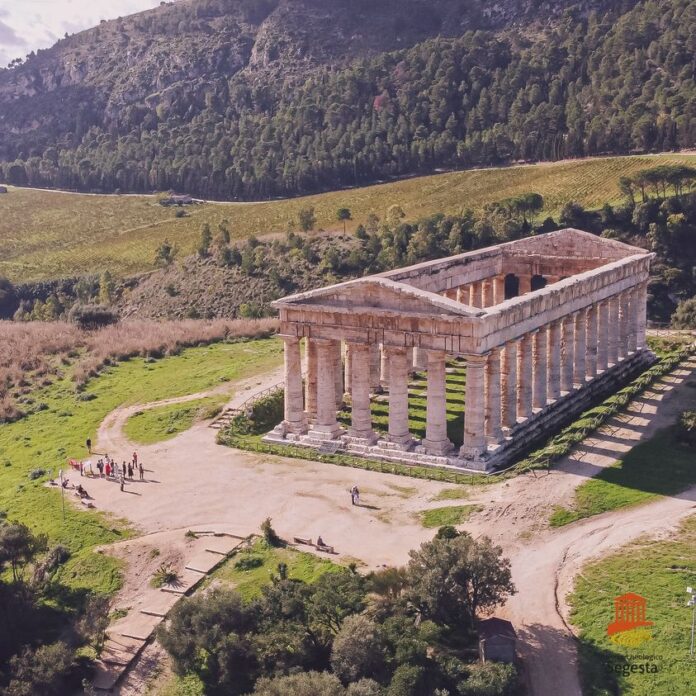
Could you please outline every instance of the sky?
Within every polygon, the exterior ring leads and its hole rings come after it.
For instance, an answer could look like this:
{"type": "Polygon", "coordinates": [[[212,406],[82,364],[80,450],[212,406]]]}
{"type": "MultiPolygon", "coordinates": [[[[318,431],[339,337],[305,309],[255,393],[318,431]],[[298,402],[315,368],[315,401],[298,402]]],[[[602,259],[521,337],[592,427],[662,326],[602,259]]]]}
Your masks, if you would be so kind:
{"type": "Polygon", "coordinates": [[[71,34],[96,25],[103,19],[113,19],[157,6],[161,0],[0,0],[0,67],[4,67],[13,58],[22,57],[34,50],[51,46],[67,32],[71,34]]]}

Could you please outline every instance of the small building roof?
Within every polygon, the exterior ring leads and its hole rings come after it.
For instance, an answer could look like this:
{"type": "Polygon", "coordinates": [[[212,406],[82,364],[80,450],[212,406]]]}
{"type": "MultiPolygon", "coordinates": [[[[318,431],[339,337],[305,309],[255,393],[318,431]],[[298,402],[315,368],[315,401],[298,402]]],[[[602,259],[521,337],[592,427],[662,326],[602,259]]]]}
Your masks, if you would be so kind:
{"type": "Polygon", "coordinates": [[[480,640],[487,640],[496,637],[501,637],[513,640],[518,639],[512,622],[496,617],[478,621],[478,630],[480,640]]]}

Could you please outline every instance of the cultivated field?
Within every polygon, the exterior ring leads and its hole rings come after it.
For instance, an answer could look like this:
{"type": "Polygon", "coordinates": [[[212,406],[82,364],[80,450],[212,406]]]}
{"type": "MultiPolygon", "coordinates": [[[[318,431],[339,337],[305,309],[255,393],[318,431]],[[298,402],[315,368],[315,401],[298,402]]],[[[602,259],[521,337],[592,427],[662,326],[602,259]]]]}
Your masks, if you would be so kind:
{"type": "Polygon", "coordinates": [[[696,162],[696,155],[666,155],[617,157],[448,173],[288,200],[253,203],[214,203],[187,208],[188,218],[174,218],[175,210],[159,206],[157,196],[113,196],[74,194],[11,188],[10,193],[0,196],[0,273],[16,282],[97,273],[107,268],[117,275],[127,275],[152,269],[156,247],[166,238],[179,246],[181,255],[191,253],[195,248],[202,224],[207,221],[215,231],[220,222],[226,219],[233,238],[242,239],[248,236],[285,232],[302,207],[315,207],[318,229],[342,229],[335,217],[338,207],[350,207],[354,220],[349,225],[354,226],[372,212],[382,216],[391,204],[400,204],[410,219],[437,212],[455,213],[467,208],[479,209],[488,203],[525,192],[534,191],[542,194],[547,202],[544,214],[556,214],[566,202],[574,200],[587,207],[598,207],[607,201],[619,201],[618,178],[658,164],[696,162]]]}

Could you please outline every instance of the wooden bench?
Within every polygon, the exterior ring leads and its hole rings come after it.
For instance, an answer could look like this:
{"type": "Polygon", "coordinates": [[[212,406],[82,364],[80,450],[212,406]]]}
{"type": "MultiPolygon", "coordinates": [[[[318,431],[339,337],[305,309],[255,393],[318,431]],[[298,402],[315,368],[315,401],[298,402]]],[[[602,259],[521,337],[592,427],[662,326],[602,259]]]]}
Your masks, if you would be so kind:
{"type": "Polygon", "coordinates": [[[326,553],[333,554],[335,553],[334,548],[333,546],[321,545],[316,545],[317,550],[326,553]]]}
{"type": "Polygon", "coordinates": [[[313,545],[312,539],[310,538],[294,537],[293,539],[295,544],[312,545],[313,545]]]}

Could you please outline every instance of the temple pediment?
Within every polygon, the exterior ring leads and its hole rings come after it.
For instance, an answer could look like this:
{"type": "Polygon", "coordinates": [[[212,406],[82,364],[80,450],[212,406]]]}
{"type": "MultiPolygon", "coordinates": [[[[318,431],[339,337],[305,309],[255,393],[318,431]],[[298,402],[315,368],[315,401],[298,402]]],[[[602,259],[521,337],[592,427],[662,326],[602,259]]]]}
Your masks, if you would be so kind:
{"type": "Polygon", "coordinates": [[[275,308],[306,307],[310,306],[367,312],[377,310],[396,311],[402,314],[449,315],[453,316],[474,317],[484,314],[481,310],[427,291],[421,290],[412,286],[395,282],[385,278],[375,277],[350,281],[284,298],[273,303],[275,308]]]}

